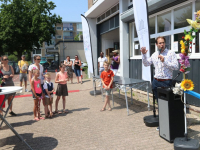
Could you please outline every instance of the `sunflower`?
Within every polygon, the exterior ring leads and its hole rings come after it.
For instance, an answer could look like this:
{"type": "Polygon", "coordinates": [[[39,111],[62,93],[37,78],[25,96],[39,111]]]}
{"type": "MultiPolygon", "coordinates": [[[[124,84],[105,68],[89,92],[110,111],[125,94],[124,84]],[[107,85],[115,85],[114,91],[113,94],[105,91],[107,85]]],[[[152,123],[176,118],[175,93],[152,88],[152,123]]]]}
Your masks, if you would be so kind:
{"type": "Polygon", "coordinates": [[[181,83],[181,87],[184,91],[189,90],[193,90],[194,89],[194,85],[192,81],[187,79],[184,79],[181,83]]]}
{"type": "Polygon", "coordinates": [[[188,41],[191,39],[191,35],[190,34],[186,34],[188,35],[185,35],[185,40],[188,41]]]}

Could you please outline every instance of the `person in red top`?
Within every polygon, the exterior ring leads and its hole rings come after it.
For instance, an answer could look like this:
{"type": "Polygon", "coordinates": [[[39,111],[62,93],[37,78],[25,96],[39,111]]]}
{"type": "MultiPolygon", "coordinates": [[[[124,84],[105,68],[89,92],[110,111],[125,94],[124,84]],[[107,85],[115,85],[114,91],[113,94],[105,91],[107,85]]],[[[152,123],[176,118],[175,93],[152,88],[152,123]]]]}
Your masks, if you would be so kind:
{"type": "Polygon", "coordinates": [[[109,107],[108,109],[109,111],[113,110],[111,108],[109,97],[109,96],[111,92],[112,86],[114,75],[113,70],[112,72],[109,68],[109,63],[106,61],[105,60],[103,67],[104,65],[104,71],[102,72],[100,77],[103,85],[104,90],[105,88],[106,95],[106,99],[105,103],[103,107],[100,111],[105,111],[106,109],[106,108],[107,103],[109,107]]]}

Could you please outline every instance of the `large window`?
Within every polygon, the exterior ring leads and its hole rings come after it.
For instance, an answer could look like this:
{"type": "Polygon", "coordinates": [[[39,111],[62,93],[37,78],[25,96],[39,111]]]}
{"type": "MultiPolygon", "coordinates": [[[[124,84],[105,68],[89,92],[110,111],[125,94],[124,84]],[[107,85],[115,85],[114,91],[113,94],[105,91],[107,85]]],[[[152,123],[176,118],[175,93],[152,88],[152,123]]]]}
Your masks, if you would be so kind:
{"type": "Polygon", "coordinates": [[[192,18],[192,4],[179,8],[175,9],[174,12],[174,29],[176,29],[188,26],[189,25],[186,20],[186,19],[191,18],[192,18]]]}
{"type": "Polygon", "coordinates": [[[80,23],[78,24],[77,25],[77,31],[82,31],[82,24],[80,23]]]}
{"type": "Polygon", "coordinates": [[[149,19],[149,30],[150,34],[155,34],[155,17],[153,17],[149,19]]]}
{"type": "Polygon", "coordinates": [[[74,23],[63,23],[63,31],[74,31],[73,24],[74,23]]]}
{"type": "Polygon", "coordinates": [[[171,12],[169,12],[158,16],[158,22],[157,20],[158,28],[157,26],[158,33],[167,31],[171,30],[171,12]]]}
{"type": "MultiPolygon", "coordinates": [[[[174,7],[168,9],[167,11],[159,12],[150,16],[149,21],[150,44],[150,46],[151,54],[157,50],[156,44],[154,42],[155,38],[159,36],[164,36],[166,39],[166,48],[167,48],[176,52],[177,54],[181,52],[181,48],[180,41],[184,35],[184,30],[189,31],[190,29],[189,25],[186,20],[187,19],[194,19],[194,12],[197,12],[200,8],[200,0],[195,0],[197,1],[191,1],[185,2],[185,5],[181,4],[174,7]]],[[[130,41],[130,56],[134,59],[141,59],[140,46],[139,44],[137,32],[135,27],[135,23],[133,22],[134,23],[129,23],[130,41]]],[[[200,57],[200,45],[200,32],[198,32],[197,34],[196,32],[196,37],[193,41],[194,45],[193,43],[191,53],[191,58],[195,58],[195,59],[200,57]]],[[[179,55],[176,56],[179,58],[179,55]]]]}

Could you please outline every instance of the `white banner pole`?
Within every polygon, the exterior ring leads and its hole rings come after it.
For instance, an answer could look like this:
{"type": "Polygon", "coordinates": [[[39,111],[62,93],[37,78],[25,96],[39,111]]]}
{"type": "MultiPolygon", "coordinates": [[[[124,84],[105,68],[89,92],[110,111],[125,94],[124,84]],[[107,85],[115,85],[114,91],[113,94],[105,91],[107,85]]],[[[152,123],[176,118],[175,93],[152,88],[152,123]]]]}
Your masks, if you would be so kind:
{"type": "Polygon", "coordinates": [[[93,58],[92,51],[91,38],[89,25],[87,20],[85,16],[83,15],[81,15],[82,23],[83,34],[83,38],[84,50],[86,59],[88,66],[88,68],[89,72],[93,74],[94,76],[95,74],[94,69],[93,58]]]}
{"type": "MultiPolygon", "coordinates": [[[[147,57],[150,57],[150,40],[149,29],[148,14],[147,1],[145,0],[133,0],[133,7],[135,22],[137,32],[139,40],[140,46],[141,47],[147,47],[145,48],[149,51],[146,54],[147,57]]],[[[145,67],[142,62],[142,79],[151,82],[151,71],[150,66],[146,67],[145,67]]]]}

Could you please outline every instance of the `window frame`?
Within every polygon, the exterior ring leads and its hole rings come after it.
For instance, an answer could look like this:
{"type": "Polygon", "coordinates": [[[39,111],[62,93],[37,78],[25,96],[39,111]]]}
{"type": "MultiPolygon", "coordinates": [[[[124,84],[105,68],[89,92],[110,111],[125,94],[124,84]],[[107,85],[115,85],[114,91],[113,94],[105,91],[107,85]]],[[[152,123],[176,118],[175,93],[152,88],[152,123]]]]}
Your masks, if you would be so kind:
{"type": "Polygon", "coordinates": [[[62,35],[56,35],[56,39],[62,39],[62,35]],[[57,37],[60,36],[60,38],[57,37]]]}
{"type": "Polygon", "coordinates": [[[62,27],[58,27],[60,26],[56,27],[56,30],[62,30],[62,27]],[[58,29],[59,28],[61,29],[58,29]]]}

